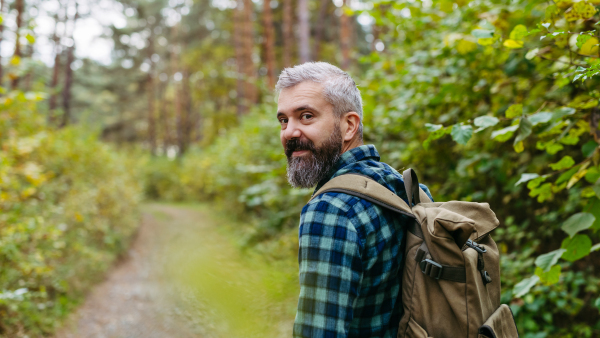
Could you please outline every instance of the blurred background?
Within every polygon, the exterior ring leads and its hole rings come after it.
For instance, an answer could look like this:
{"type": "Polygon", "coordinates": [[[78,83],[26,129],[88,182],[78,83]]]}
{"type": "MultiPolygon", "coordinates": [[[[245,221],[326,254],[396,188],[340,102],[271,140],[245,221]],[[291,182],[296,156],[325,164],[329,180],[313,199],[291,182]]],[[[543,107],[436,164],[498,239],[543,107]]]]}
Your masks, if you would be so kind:
{"type": "Polygon", "coordinates": [[[437,201],[462,200],[490,203],[502,224],[494,234],[502,255],[502,302],[510,304],[522,337],[600,337],[600,140],[599,79],[600,1],[556,0],[552,1],[436,0],[0,0],[0,337],[290,337],[297,299],[297,231],[299,213],[313,191],[291,189],[285,178],[286,160],[280,144],[273,87],[282,68],[313,60],[327,61],[351,73],[364,99],[364,142],[376,145],[384,161],[398,170],[414,167],[437,201]]]}

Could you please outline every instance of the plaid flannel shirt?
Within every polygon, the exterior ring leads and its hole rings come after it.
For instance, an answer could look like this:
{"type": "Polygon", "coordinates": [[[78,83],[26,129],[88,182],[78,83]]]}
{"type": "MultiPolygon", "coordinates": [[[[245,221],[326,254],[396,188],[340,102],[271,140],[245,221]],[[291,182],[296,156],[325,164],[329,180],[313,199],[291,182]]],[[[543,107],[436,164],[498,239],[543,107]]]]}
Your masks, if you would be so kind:
{"type": "MultiPolygon", "coordinates": [[[[391,212],[367,201],[344,193],[328,192],[317,197],[308,203],[302,210],[299,231],[299,278],[301,287],[294,327],[294,337],[396,337],[400,318],[402,314],[401,285],[407,216],[391,212]]],[[[345,152],[341,157],[331,177],[319,183],[315,192],[332,178],[343,174],[354,173],[368,176],[407,201],[402,175],[387,164],[379,162],[380,156],[373,145],[364,145],[345,152]]],[[[427,187],[421,185],[425,192],[431,196],[427,187]]]]}

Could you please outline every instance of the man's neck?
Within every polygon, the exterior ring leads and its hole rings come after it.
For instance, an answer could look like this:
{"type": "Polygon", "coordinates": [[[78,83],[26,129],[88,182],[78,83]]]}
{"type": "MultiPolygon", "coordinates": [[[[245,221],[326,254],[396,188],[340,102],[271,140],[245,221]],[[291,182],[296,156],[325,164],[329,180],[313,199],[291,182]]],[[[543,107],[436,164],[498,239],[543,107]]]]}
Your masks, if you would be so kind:
{"type": "Polygon", "coordinates": [[[363,142],[357,138],[356,138],[344,143],[342,147],[342,154],[346,152],[347,151],[360,146],[363,145],[363,142]]]}

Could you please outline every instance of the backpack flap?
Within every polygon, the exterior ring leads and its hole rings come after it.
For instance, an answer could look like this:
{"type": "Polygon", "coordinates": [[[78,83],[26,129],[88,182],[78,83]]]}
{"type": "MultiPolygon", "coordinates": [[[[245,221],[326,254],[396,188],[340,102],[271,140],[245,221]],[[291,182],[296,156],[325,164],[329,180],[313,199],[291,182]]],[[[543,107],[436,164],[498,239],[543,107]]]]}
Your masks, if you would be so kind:
{"type": "Polygon", "coordinates": [[[517,338],[519,337],[514,318],[510,309],[506,304],[502,304],[486,321],[479,329],[478,334],[479,338],[517,338]]]}

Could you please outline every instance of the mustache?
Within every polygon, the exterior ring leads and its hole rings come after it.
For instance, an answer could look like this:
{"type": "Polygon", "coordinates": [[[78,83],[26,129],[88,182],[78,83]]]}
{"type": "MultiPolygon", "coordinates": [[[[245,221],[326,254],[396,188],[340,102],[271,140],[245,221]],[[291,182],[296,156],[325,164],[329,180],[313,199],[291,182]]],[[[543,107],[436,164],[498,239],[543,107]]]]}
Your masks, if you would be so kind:
{"type": "Polygon", "coordinates": [[[285,155],[289,158],[292,156],[293,152],[298,151],[306,150],[310,151],[314,153],[316,149],[313,142],[309,140],[291,139],[286,142],[285,151],[285,155]]]}

